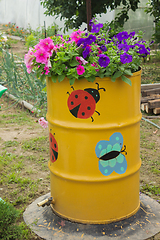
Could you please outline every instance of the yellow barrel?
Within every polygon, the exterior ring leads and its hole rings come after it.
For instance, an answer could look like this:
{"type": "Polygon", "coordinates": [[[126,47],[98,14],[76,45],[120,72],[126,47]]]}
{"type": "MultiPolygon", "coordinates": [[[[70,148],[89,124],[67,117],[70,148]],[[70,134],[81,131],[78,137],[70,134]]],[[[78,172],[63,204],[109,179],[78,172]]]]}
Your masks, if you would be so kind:
{"type": "Polygon", "coordinates": [[[68,78],[61,82],[52,83],[51,77],[47,79],[47,90],[48,106],[47,119],[49,123],[50,139],[50,159],[48,164],[51,175],[51,195],[55,201],[55,205],[52,206],[54,212],[64,218],[76,222],[95,224],[103,224],[118,221],[130,217],[138,211],[140,205],[139,194],[139,171],[141,163],[140,156],[140,122],[141,118],[140,103],[141,71],[137,71],[131,78],[132,86],[130,86],[119,78],[113,83],[110,78],[96,78],[95,82],[88,82],[86,79],[78,81],[77,79],[71,88],[68,78]]]}

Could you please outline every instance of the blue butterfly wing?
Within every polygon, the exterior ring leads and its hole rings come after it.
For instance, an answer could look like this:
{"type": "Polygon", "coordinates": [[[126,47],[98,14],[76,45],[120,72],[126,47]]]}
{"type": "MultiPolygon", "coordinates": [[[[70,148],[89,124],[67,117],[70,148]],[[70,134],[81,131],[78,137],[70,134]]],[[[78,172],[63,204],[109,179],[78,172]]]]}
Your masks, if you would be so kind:
{"type": "MultiPolygon", "coordinates": [[[[127,168],[127,162],[125,156],[121,153],[115,158],[107,161],[99,160],[99,169],[103,175],[108,176],[114,171],[119,174],[124,174],[127,168]]],[[[112,134],[109,141],[103,140],[99,141],[96,146],[95,151],[98,158],[99,158],[109,152],[115,150],[120,152],[123,146],[123,137],[121,133],[117,132],[113,133],[115,134],[112,134]]]]}

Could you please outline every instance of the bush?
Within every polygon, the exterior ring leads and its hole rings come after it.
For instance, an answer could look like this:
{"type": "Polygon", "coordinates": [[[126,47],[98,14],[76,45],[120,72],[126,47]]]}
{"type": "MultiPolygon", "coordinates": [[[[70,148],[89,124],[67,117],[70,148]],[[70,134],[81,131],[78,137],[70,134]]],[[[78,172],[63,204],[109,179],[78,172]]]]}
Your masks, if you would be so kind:
{"type": "Polygon", "coordinates": [[[19,218],[20,214],[21,213],[10,204],[5,202],[1,199],[0,200],[0,233],[1,239],[6,240],[8,240],[13,239],[11,240],[18,239],[18,240],[22,239],[22,231],[20,226],[15,223],[18,218],[19,218]]]}

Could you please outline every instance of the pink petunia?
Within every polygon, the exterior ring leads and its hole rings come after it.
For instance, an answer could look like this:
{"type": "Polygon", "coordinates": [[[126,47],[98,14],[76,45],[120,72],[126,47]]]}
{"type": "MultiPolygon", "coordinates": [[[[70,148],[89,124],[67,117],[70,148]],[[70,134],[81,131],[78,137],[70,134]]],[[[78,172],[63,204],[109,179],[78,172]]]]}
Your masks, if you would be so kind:
{"type": "Polygon", "coordinates": [[[99,71],[98,64],[95,62],[94,61],[91,65],[96,68],[94,69],[98,72],[99,71]]]}
{"type": "Polygon", "coordinates": [[[38,121],[40,125],[44,128],[47,128],[48,126],[48,121],[45,120],[44,117],[41,117],[38,121]]]}
{"type": "Polygon", "coordinates": [[[39,43],[39,44],[41,48],[42,48],[49,53],[50,57],[52,55],[54,48],[54,44],[52,39],[48,37],[49,38],[41,39],[39,43]]]}
{"type": "Polygon", "coordinates": [[[76,59],[79,63],[80,65],[83,64],[84,65],[88,63],[83,57],[78,57],[77,55],[76,59]]]}
{"type": "Polygon", "coordinates": [[[33,68],[33,59],[35,58],[34,55],[33,51],[32,50],[34,49],[30,48],[29,49],[29,50],[27,54],[25,54],[24,58],[24,62],[26,65],[28,74],[29,72],[30,74],[33,68]]]}
{"type": "Polygon", "coordinates": [[[81,38],[81,33],[82,35],[83,31],[79,30],[77,31],[76,31],[70,34],[72,35],[70,35],[71,41],[75,41],[77,45],[78,40],[81,38]]]}
{"type": "Polygon", "coordinates": [[[41,48],[37,50],[34,54],[34,55],[36,58],[36,62],[40,63],[45,64],[48,62],[49,54],[44,50],[46,49],[41,48]]]}
{"type": "Polygon", "coordinates": [[[80,65],[76,68],[78,75],[82,75],[85,71],[84,67],[80,65]]]}

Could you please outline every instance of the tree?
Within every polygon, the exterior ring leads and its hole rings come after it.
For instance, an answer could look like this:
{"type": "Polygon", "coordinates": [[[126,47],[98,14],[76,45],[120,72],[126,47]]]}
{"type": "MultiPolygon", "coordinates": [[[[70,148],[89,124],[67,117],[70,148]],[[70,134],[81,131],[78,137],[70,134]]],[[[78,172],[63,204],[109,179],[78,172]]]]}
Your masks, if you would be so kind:
{"type": "MultiPolygon", "coordinates": [[[[86,0],[40,0],[44,8],[46,8],[45,14],[48,15],[54,15],[58,16],[60,14],[61,19],[64,18],[65,22],[65,27],[66,29],[71,28],[78,28],[83,22],[87,23],[86,4],[86,0]]],[[[105,13],[107,12],[107,8],[109,8],[112,10],[116,9],[116,8],[122,4],[123,8],[121,12],[118,14],[118,18],[116,18],[117,22],[122,26],[124,22],[128,20],[128,12],[131,8],[134,12],[138,7],[138,3],[141,1],[139,0],[91,0],[91,6],[92,18],[96,14],[100,14],[105,13]]]]}
{"type": "Polygon", "coordinates": [[[151,13],[149,14],[154,16],[155,28],[155,34],[153,35],[155,39],[156,44],[157,43],[160,43],[160,0],[149,0],[147,4],[147,8],[145,10],[146,13],[151,13]]]}

